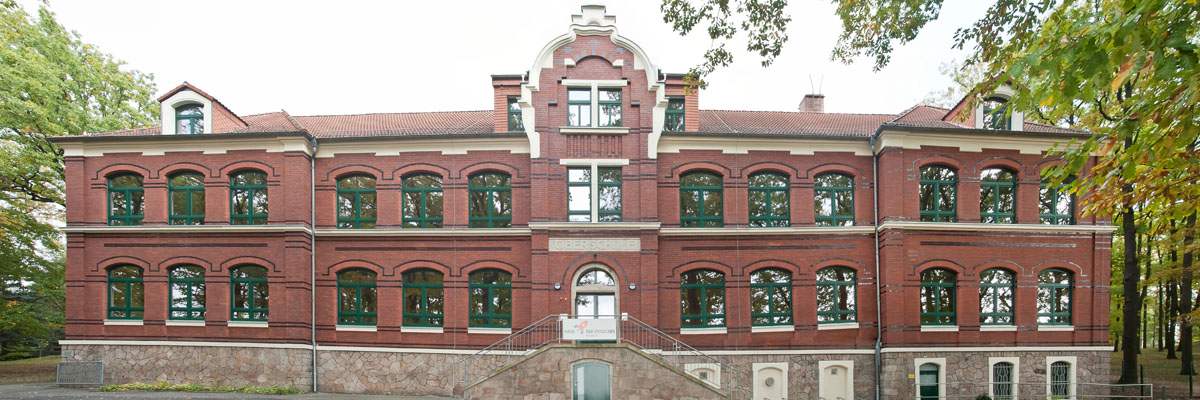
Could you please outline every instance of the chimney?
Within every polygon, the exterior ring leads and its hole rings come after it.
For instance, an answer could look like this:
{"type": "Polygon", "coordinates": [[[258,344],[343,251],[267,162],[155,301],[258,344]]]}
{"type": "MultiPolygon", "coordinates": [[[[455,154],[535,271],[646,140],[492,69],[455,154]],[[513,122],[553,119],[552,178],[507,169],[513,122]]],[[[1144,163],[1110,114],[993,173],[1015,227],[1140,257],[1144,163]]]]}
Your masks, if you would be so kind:
{"type": "Polygon", "coordinates": [[[806,112],[823,113],[824,95],[818,94],[806,94],[799,106],[799,111],[806,112]]]}

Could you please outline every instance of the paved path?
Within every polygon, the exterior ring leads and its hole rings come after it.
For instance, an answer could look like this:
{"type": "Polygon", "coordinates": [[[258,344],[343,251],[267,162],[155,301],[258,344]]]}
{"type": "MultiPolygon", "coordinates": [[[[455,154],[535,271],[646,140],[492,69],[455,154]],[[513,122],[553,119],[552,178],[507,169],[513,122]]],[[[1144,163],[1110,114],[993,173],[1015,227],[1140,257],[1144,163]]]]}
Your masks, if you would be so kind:
{"type": "Polygon", "coordinates": [[[295,395],[258,395],[231,393],[154,392],[101,392],[87,389],[61,388],[51,384],[33,384],[0,385],[0,399],[29,400],[36,399],[40,400],[47,399],[57,400],[78,399],[169,399],[173,400],[196,399],[227,399],[250,400],[290,400],[294,399],[313,400],[385,399],[424,400],[442,400],[447,398],[435,397],[376,396],[339,394],[312,393],[295,395]]]}

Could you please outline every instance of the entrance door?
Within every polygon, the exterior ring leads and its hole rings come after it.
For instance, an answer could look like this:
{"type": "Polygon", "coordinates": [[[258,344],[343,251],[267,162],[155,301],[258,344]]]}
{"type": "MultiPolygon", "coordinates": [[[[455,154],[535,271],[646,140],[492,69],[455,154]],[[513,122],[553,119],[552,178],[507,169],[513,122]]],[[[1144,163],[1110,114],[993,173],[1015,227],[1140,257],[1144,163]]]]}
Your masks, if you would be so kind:
{"type": "Polygon", "coordinates": [[[573,400],[611,400],[611,382],[610,369],[609,365],[599,362],[583,362],[576,364],[573,368],[572,380],[573,382],[573,400]]]}
{"type": "Polygon", "coordinates": [[[576,295],[575,306],[575,314],[577,318],[586,319],[614,318],[616,314],[615,301],[615,295],[610,293],[581,293],[576,295]]]}

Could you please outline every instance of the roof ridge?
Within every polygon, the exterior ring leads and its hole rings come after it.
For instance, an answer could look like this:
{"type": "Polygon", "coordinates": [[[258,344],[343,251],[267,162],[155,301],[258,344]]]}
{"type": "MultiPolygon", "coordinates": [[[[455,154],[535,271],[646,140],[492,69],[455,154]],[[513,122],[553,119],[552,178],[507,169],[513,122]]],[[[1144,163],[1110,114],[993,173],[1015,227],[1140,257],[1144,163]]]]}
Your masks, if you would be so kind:
{"type": "Polygon", "coordinates": [[[444,111],[420,111],[398,112],[386,112],[364,113],[340,114],[323,114],[301,115],[296,115],[295,117],[303,118],[304,117],[332,117],[355,116],[386,115],[411,114],[430,114],[453,113],[464,113],[487,112],[494,112],[494,110],[488,109],[483,109],[481,110],[466,110],[444,111]]]}
{"type": "Polygon", "coordinates": [[[701,109],[700,111],[738,112],[749,112],[772,113],[803,114],[826,115],[858,115],[881,116],[893,116],[896,114],[882,113],[855,113],[833,112],[821,112],[799,111],[762,110],[742,110],[720,109],[701,109]]]}

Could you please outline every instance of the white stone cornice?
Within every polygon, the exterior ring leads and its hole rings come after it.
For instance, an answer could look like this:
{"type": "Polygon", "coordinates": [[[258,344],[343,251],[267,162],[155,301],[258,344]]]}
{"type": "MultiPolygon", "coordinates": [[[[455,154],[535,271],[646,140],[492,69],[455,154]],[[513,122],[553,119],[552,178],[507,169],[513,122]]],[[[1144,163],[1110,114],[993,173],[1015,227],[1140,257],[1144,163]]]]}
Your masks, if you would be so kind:
{"type": "Polygon", "coordinates": [[[596,223],[588,222],[538,222],[529,224],[529,228],[533,230],[572,231],[603,231],[644,230],[656,230],[661,227],[661,223],[657,222],[600,222],[596,223]]]}
{"type": "Polygon", "coordinates": [[[96,157],[112,153],[135,153],[145,156],[161,156],[168,152],[200,152],[204,154],[224,154],[236,150],[262,150],[268,152],[301,152],[307,155],[312,155],[313,151],[311,143],[303,136],[249,137],[238,137],[239,134],[209,134],[201,136],[187,136],[197,140],[173,140],[179,136],[171,135],[161,140],[139,140],[143,137],[113,137],[111,141],[90,140],[86,141],[68,141],[56,143],[63,149],[65,157],[96,157]]]}
{"type": "Polygon", "coordinates": [[[660,236],[725,236],[729,235],[744,236],[785,235],[853,235],[874,233],[875,229],[871,226],[832,227],[818,226],[806,226],[802,227],[760,228],[729,227],[717,228],[687,228],[683,227],[673,228],[660,228],[660,236]]]}
{"type": "Polygon", "coordinates": [[[1004,232],[1027,233],[1047,233],[1070,234],[1113,233],[1117,226],[1107,225],[1059,225],[1037,224],[1007,224],[973,223],[913,222],[886,222],[879,226],[879,231],[890,230],[945,231],[972,232],[1004,232]]]}
{"type": "Polygon", "coordinates": [[[877,152],[889,147],[908,149],[919,149],[923,146],[953,147],[965,152],[981,152],[985,149],[1006,150],[1016,150],[1022,154],[1040,155],[1051,150],[1066,150],[1070,148],[1072,137],[1047,137],[1027,135],[1006,135],[999,133],[992,135],[968,135],[952,133],[916,132],[905,130],[890,130],[884,127],[875,146],[877,152]]]}
{"type": "Polygon", "coordinates": [[[467,237],[530,236],[532,232],[530,228],[423,228],[401,229],[340,229],[318,228],[315,236],[322,237],[428,237],[451,236],[467,237]]]}
{"type": "Polygon", "coordinates": [[[68,226],[60,229],[65,233],[108,234],[184,234],[211,233],[269,233],[298,232],[312,234],[312,230],[308,226],[288,224],[284,225],[186,225],[138,226],[68,226]]]}

